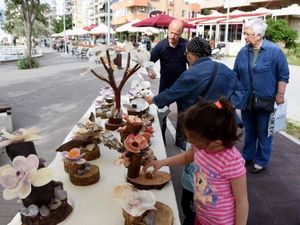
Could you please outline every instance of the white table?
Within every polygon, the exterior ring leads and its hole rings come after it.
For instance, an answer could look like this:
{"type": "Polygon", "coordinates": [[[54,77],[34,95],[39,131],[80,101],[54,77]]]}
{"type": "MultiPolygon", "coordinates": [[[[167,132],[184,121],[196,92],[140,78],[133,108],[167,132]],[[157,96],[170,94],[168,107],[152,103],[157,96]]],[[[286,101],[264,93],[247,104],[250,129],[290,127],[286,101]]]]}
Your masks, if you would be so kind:
{"type": "MultiPolygon", "coordinates": [[[[126,177],[127,169],[122,165],[117,165],[113,162],[121,155],[115,150],[110,150],[102,144],[100,144],[101,157],[98,159],[90,162],[93,164],[98,165],[100,170],[100,179],[98,183],[88,186],[82,187],[73,185],[70,181],[68,174],[64,172],[61,153],[57,153],[55,159],[50,163],[49,167],[55,171],[55,179],[64,182],[64,188],[68,193],[68,197],[73,207],[73,211],[66,220],[60,224],[67,225],[121,225],[125,223],[122,214],[122,209],[112,197],[112,192],[115,186],[118,184],[126,182],[126,177]]],[[[174,221],[173,225],[180,225],[180,223],[174,189],[172,181],[171,181],[161,190],[151,190],[155,195],[157,200],[167,205],[172,209],[174,217],[174,221]]],[[[155,131],[152,140],[152,148],[157,158],[161,159],[166,157],[166,153],[162,138],[161,131],[158,120],[156,107],[152,104],[149,112],[155,116],[155,121],[153,125],[155,131]]],[[[20,215],[19,212],[9,224],[10,225],[17,225],[21,224],[20,219],[20,215]]],[[[66,142],[70,140],[74,132],[77,128],[75,125],[74,127],[63,141],[66,142]]],[[[94,102],[82,118],[89,118],[90,112],[94,112],[94,102]]],[[[168,167],[163,167],[162,171],[170,172],[168,167]]]]}

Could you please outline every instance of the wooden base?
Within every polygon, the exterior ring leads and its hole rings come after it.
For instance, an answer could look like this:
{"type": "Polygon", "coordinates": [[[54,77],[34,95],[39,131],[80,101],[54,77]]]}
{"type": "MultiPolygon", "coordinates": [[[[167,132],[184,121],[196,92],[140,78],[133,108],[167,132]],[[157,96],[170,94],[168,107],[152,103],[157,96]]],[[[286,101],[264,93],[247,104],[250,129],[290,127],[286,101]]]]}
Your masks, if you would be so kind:
{"type": "Polygon", "coordinates": [[[136,178],[131,178],[127,177],[127,182],[131,183],[132,184],[136,187],[141,190],[157,189],[159,190],[163,188],[169,181],[171,178],[170,174],[166,172],[160,171],[158,171],[154,177],[149,177],[145,175],[147,174],[142,173],[136,178]]]}
{"type": "MultiPolygon", "coordinates": [[[[155,205],[156,211],[154,211],[155,215],[155,222],[152,224],[159,225],[172,225],[174,220],[173,213],[170,207],[158,201],[157,201],[155,205]]],[[[144,217],[147,216],[147,215],[149,211],[147,211],[141,216],[137,217],[133,217],[123,210],[123,215],[125,219],[125,221],[124,225],[149,225],[149,223],[145,223],[144,221],[144,217]]]]}
{"type": "Polygon", "coordinates": [[[100,157],[101,153],[100,152],[99,146],[97,144],[96,147],[91,151],[87,150],[86,148],[82,148],[81,151],[81,153],[85,153],[85,156],[84,154],[83,158],[88,161],[94,160],[100,157]]]}
{"type": "Polygon", "coordinates": [[[116,123],[118,124],[110,123],[107,121],[105,124],[105,128],[108,130],[113,131],[119,128],[120,127],[122,127],[126,125],[126,122],[122,121],[122,123],[116,123]]]}
{"type": "Polygon", "coordinates": [[[100,178],[100,176],[99,167],[95,165],[91,165],[90,171],[82,175],[74,174],[70,174],[70,179],[73,184],[79,186],[87,186],[98,182],[100,178]]]}

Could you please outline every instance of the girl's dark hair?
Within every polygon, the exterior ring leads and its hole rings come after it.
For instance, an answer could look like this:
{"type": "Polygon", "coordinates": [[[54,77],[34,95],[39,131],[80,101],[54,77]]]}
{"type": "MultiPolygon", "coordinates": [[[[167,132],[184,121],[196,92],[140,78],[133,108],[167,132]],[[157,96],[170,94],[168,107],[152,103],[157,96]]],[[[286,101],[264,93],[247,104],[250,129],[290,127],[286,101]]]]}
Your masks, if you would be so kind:
{"type": "Polygon", "coordinates": [[[226,98],[220,98],[219,101],[219,105],[212,102],[207,101],[203,99],[199,99],[198,102],[188,109],[184,114],[184,118],[183,125],[185,130],[188,130],[193,132],[201,137],[206,139],[210,141],[221,140],[224,146],[228,148],[232,147],[239,137],[237,134],[237,126],[235,122],[234,110],[232,106],[230,101],[226,98]]]}

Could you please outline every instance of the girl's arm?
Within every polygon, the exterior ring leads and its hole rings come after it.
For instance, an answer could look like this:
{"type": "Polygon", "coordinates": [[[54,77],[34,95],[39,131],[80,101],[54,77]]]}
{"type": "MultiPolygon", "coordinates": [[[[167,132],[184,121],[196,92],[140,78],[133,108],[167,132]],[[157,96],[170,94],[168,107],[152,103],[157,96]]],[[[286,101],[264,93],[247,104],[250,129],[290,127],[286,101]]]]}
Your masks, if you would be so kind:
{"type": "Polygon", "coordinates": [[[146,172],[147,170],[147,168],[152,167],[154,168],[153,172],[153,176],[161,167],[166,166],[171,166],[184,165],[193,162],[194,158],[194,154],[193,150],[190,149],[190,150],[165,159],[159,160],[155,160],[151,161],[144,166],[143,171],[146,172]]]}
{"type": "Polygon", "coordinates": [[[247,224],[248,212],[249,208],[248,201],[247,190],[246,175],[244,175],[236,179],[231,180],[231,186],[233,193],[235,201],[235,225],[245,225],[247,224]]]}

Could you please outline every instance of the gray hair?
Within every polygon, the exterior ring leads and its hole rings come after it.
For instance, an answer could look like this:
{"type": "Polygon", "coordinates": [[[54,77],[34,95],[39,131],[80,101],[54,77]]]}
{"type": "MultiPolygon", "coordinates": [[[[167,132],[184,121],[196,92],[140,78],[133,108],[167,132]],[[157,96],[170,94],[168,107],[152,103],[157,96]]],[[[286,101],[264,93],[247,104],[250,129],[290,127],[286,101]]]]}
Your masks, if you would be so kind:
{"type": "Polygon", "coordinates": [[[245,27],[250,28],[253,32],[253,33],[257,35],[258,34],[262,36],[266,35],[265,34],[266,28],[267,30],[267,25],[262,19],[258,18],[254,18],[254,19],[249,20],[245,22],[245,27]]]}

